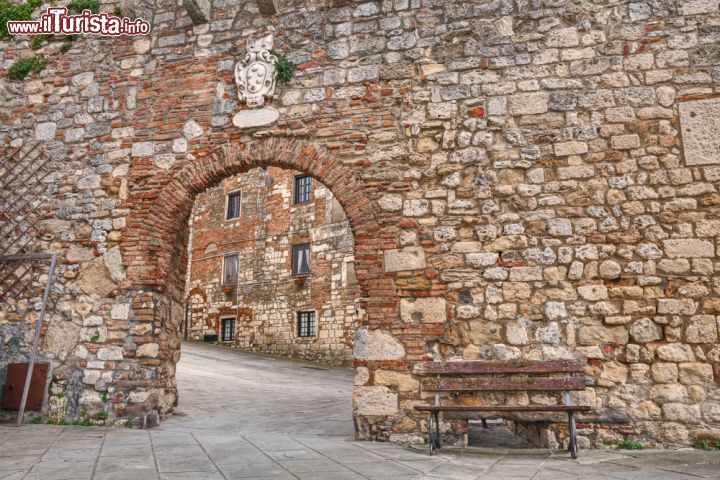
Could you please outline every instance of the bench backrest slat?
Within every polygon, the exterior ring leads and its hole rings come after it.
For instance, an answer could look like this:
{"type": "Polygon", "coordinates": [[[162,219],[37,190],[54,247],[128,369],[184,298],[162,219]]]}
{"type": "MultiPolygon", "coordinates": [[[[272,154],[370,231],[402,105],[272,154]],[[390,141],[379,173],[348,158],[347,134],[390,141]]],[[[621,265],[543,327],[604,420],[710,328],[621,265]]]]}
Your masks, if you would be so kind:
{"type": "Polygon", "coordinates": [[[439,362],[419,362],[414,365],[413,372],[420,375],[427,374],[466,374],[523,373],[531,374],[550,373],[582,373],[585,367],[578,361],[571,360],[525,361],[461,361],[439,362]]]}
{"type": "Polygon", "coordinates": [[[488,391],[552,391],[585,390],[585,378],[576,376],[574,377],[539,377],[517,378],[424,378],[422,384],[422,389],[426,391],[450,391],[465,392],[488,391]]]}

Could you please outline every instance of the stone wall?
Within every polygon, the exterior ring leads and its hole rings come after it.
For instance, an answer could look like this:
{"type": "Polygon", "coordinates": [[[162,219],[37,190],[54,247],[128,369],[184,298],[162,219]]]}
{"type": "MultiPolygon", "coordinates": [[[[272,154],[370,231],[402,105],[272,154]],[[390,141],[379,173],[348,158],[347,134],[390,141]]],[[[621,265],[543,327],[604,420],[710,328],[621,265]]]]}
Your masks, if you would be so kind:
{"type": "MultiPolygon", "coordinates": [[[[686,445],[720,436],[720,349],[717,336],[720,299],[718,263],[720,155],[715,132],[720,121],[720,10],[715,0],[582,1],[552,0],[481,1],[389,0],[374,2],[282,1],[277,14],[260,13],[257,3],[212,2],[208,23],[168,0],[154,3],[152,35],[142,38],[80,39],[68,53],[60,56],[58,41],[38,51],[54,59],[46,70],[21,82],[0,80],[2,142],[14,146],[38,138],[54,160],[42,248],[64,252],[45,349],[64,381],[80,371],[86,388],[75,398],[85,415],[102,422],[150,425],[171,412],[177,398],[173,368],[178,358],[188,220],[195,195],[233,175],[270,165],[308,173],[328,186],[343,207],[353,232],[357,276],[367,314],[355,340],[356,385],[354,403],[358,438],[422,442],[426,419],[411,408],[427,398],[410,372],[415,361],[431,359],[579,358],[587,361],[588,390],[575,398],[596,408],[579,429],[587,445],[630,436],[650,445],[686,445]],[[281,115],[273,126],[239,130],[230,120],[241,109],[232,72],[248,41],[275,33],[275,47],[299,65],[295,77],[268,101],[281,115]],[[629,425],[606,425],[599,420],[626,416],[629,425]]],[[[2,42],[3,68],[32,53],[23,39],[2,42]]],[[[552,446],[567,439],[561,427],[551,425],[536,436],[552,446]]],[[[461,439],[465,427],[461,421],[443,421],[447,436],[461,439]]],[[[515,402],[553,402],[551,397],[519,395],[515,402]]],[[[17,318],[0,313],[3,325],[17,318]]]]}
{"type": "Polygon", "coordinates": [[[312,182],[311,201],[295,205],[293,198],[293,181],[298,172],[270,167],[265,170],[255,169],[244,175],[226,179],[221,185],[198,195],[191,217],[191,236],[187,288],[188,314],[188,339],[203,340],[205,335],[217,335],[222,342],[221,320],[229,318],[236,320],[236,338],[230,344],[243,349],[297,357],[333,364],[349,364],[352,360],[352,345],[357,323],[362,314],[356,304],[360,294],[354,271],[352,235],[342,208],[326,187],[318,182],[312,182]],[[311,243],[311,273],[297,286],[291,270],[291,256],[292,244],[311,243]],[[222,288],[222,261],[226,254],[239,254],[239,271],[237,288],[222,288]],[[297,315],[298,311],[315,311],[316,334],[308,338],[300,338],[297,333],[297,315]],[[239,191],[241,195],[241,212],[239,217],[226,221],[227,193],[239,191]]]}

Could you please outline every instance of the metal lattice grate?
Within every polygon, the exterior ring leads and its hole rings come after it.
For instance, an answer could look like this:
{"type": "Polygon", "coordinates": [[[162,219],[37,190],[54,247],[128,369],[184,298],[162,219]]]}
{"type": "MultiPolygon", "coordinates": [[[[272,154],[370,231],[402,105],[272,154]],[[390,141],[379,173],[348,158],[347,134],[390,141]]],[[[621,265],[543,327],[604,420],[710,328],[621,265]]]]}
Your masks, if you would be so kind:
{"type": "Polygon", "coordinates": [[[50,159],[43,151],[41,142],[24,142],[22,146],[5,150],[1,155],[2,161],[0,165],[0,301],[9,297],[16,299],[27,293],[33,282],[33,264],[8,261],[6,259],[13,256],[39,252],[42,248],[43,231],[40,222],[47,198],[46,194],[50,185],[49,179],[50,171],[49,167],[50,159]]]}

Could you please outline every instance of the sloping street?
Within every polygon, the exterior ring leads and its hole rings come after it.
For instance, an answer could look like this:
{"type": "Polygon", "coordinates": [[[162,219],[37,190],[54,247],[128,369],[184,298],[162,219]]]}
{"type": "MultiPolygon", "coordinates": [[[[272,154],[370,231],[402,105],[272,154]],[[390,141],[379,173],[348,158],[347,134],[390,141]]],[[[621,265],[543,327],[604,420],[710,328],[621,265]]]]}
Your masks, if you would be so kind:
{"type": "Polygon", "coordinates": [[[178,480],[265,479],[349,480],[432,479],[467,480],[477,479],[590,480],[622,479],[685,480],[720,477],[720,454],[690,449],[675,451],[645,451],[585,450],[578,461],[573,461],[563,452],[505,450],[474,452],[444,452],[430,458],[424,450],[414,450],[391,444],[354,441],[350,401],[353,377],[351,369],[329,368],[310,363],[248,354],[215,346],[191,343],[184,345],[177,376],[181,398],[177,414],[155,429],[147,430],[71,426],[29,425],[19,428],[0,426],[0,479],[67,480],[155,479],[178,480]]]}

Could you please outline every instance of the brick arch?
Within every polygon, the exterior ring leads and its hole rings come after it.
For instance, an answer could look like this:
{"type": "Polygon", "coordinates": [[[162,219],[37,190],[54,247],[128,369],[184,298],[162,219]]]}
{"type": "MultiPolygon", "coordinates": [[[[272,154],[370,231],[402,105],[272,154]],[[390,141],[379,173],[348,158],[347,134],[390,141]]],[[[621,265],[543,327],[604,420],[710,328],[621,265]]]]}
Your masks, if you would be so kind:
{"type": "Polygon", "coordinates": [[[354,168],[337,160],[326,148],[295,139],[267,138],[244,144],[226,144],[166,174],[151,175],[139,180],[131,200],[131,212],[123,236],[121,248],[127,269],[127,289],[166,292],[170,275],[180,267],[182,253],[177,248],[187,240],[182,238],[196,195],[218,184],[224,179],[255,168],[272,166],[300,171],[309,175],[329,188],[344,210],[354,237],[356,275],[361,289],[368,320],[386,323],[398,317],[398,300],[393,279],[383,271],[382,242],[378,235],[383,226],[369,195],[354,168]]]}

